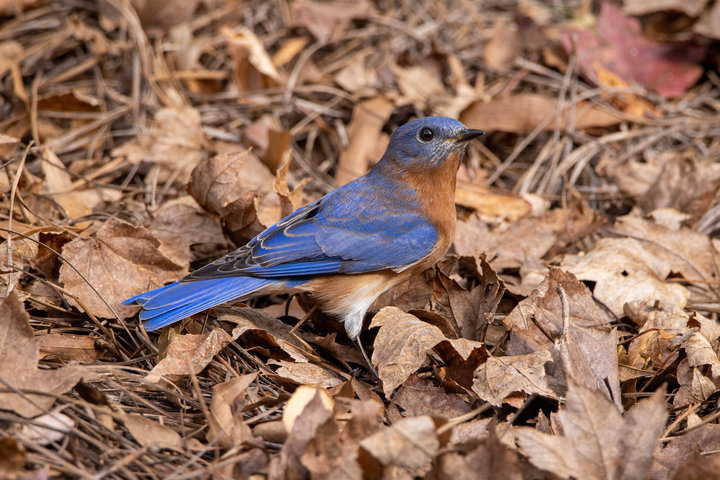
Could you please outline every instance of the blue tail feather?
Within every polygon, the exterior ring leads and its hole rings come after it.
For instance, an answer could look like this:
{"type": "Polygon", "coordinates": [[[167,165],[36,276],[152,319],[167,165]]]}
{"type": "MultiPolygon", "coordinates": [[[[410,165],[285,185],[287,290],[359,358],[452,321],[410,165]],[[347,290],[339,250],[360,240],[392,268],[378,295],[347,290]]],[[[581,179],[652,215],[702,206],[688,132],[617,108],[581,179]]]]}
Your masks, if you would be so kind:
{"type": "Polygon", "coordinates": [[[256,293],[264,287],[277,282],[273,280],[248,277],[229,277],[224,278],[185,282],[179,282],[135,296],[123,302],[124,305],[139,304],[144,306],[138,317],[145,322],[145,327],[148,331],[157,329],[175,322],[213,306],[256,293]]]}

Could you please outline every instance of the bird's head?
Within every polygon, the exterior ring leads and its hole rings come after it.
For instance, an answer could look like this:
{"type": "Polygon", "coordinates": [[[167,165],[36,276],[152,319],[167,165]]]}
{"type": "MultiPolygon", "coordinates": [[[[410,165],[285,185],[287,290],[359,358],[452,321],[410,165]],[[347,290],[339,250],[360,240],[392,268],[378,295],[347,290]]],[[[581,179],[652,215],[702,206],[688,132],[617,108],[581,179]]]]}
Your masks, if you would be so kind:
{"type": "Polygon", "coordinates": [[[405,171],[415,171],[439,167],[450,159],[463,152],[467,142],[485,133],[480,130],[469,129],[457,120],[445,117],[426,117],[411,121],[398,128],[392,133],[388,147],[383,157],[384,160],[405,171]]]}

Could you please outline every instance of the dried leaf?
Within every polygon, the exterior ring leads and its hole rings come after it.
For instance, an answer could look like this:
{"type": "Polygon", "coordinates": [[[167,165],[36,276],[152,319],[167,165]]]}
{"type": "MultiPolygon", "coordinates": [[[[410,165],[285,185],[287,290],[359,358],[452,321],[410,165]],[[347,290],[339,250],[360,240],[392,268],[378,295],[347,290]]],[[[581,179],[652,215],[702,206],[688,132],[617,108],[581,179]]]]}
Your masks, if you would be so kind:
{"type": "Polygon", "coordinates": [[[5,392],[0,392],[0,408],[12,411],[24,417],[33,417],[47,412],[55,401],[56,397],[70,390],[81,378],[81,371],[75,367],[67,367],[55,369],[38,369],[39,349],[38,342],[29,324],[29,317],[25,310],[23,302],[19,300],[15,292],[11,292],[0,305],[0,377],[6,386],[5,392]],[[42,394],[30,393],[39,390],[42,394]]]}
{"type": "MultiPolygon", "coordinates": [[[[90,237],[79,237],[64,245],[62,252],[66,260],[76,268],[78,272],[64,262],[60,269],[60,280],[68,291],[75,295],[94,315],[105,318],[114,318],[116,313],[120,318],[127,318],[137,311],[136,307],[120,305],[124,300],[154,287],[158,287],[169,281],[177,280],[185,274],[186,270],[166,256],[160,249],[160,243],[148,230],[111,218],[90,237]],[[111,310],[105,303],[110,304],[111,310]]],[[[68,302],[79,307],[76,301],[68,297],[68,302]]]]}
{"type": "MultiPolygon", "coordinates": [[[[552,356],[549,350],[542,350],[525,355],[497,357],[492,356],[479,366],[474,374],[473,391],[482,399],[488,401],[491,405],[500,406],[512,394],[520,393],[522,397],[520,404],[529,395],[536,394],[552,398],[558,398],[548,385],[545,369],[545,364],[552,362],[552,356]]],[[[512,399],[513,403],[517,401],[517,397],[512,399]]]]}
{"type": "Polygon", "coordinates": [[[377,153],[380,148],[385,148],[381,140],[382,128],[389,118],[394,106],[382,97],[376,97],[365,101],[355,106],[350,124],[348,128],[348,147],[341,153],[336,175],[336,184],[342,185],[351,181],[360,176],[365,174],[371,161],[377,161],[380,157],[377,153]]]}
{"type": "Polygon", "coordinates": [[[128,414],[123,417],[123,423],[137,442],[146,447],[152,447],[179,451],[183,451],[183,439],[176,431],[151,419],[138,414],[128,414]]]}
{"type": "Polygon", "coordinates": [[[208,423],[207,441],[212,444],[216,444],[223,448],[231,448],[257,442],[249,427],[245,422],[242,415],[242,408],[244,404],[246,390],[257,379],[257,374],[248,374],[212,387],[212,398],[208,423]]]}
{"type": "Polygon", "coordinates": [[[57,357],[65,361],[75,361],[89,363],[96,362],[100,356],[100,352],[95,348],[96,339],[86,335],[76,335],[64,333],[47,333],[49,334],[37,336],[40,352],[44,356],[48,355],[57,357]]]}
{"type": "Polygon", "coordinates": [[[150,382],[159,382],[165,377],[172,378],[178,376],[184,376],[201,372],[213,359],[216,354],[232,341],[232,337],[220,328],[216,328],[204,334],[190,334],[180,335],[171,330],[170,342],[164,358],[148,373],[146,380],[150,382]]]}
{"type": "Polygon", "coordinates": [[[353,1],[349,0],[335,0],[324,2],[313,0],[298,0],[291,5],[292,26],[306,27],[317,39],[321,43],[325,43],[337,32],[343,31],[353,18],[361,18],[374,14],[376,10],[373,4],[368,0],[353,1]]]}
{"type": "Polygon", "coordinates": [[[428,466],[437,453],[440,446],[435,424],[430,416],[419,416],[402,419],[390,426],[366,438],[360,442],[361,448],[368,452],[382,466],[394,466],[410,468],[418,468],[428,466]]]}
{"type": "Polygon", "coordinates": [[[534,465],[562,477],[573,477],[591,480],[598,479],[647,478],[653,459],[653,451],[663,430],[668,413],[665,405],[663,392],[658,391],[651,398],[642,400],[623,418],[612,403],[602,393],[576,385],[570,385],[566,408],[559,411],[557,417],[564,436],[548,435],[527,427],[520,427],[516,433],[519,444],[534,465]]]}
{"type": "Polygon", "coordinates": [[[416,375],[411,375],[401,386],[393,398],[393,402],[404,410],[404,416],[417,416],[425,414],[437,417],[455,418],[468,413],[471,409],[470,405],[457,393],[447,393],[444,388],[435,386],[432,381],[420,378],[416,375]]]}
{"type": "Polygon", "coordinates": [[[704,48],[695,46],[662,44],[648,39],[642,35],[639,21],[623,15],[620,8],[609,2],[603,2],[601,12],[593,29],[568,29],[563,39],[563,44],[567,52],[573,52],[577,55],[581,70],[586,77],[597,84],[599,69],[608,69],[628,83],[636,83],[650,89],[667,98],[679,97],[698,80],[704,71],[698,63],[704,57],[704,48]]]}
{"type": "Polygon", "coordinates": [[[494,99],[486,103],[478,101],[469,106],[460,116],[460,121],[470,128],[478,128],[488,131],[500,131],[520,133],[531,131],[543,123],[543,130],[566,129],[584,129],[592,127],[605,127],[615,125],[622,121],[621,117],[612,112],[580,101],[573,107],[575,111],[572,117],[566,105],[562,108],[559,123],[556,119],[560,106],[556,98],[533,93],[520,93],[494,99]],[[570,125],[570,119],[574,122],[570,125]]]}
{"type": "Polygon", "coordinates": [[[374,350],[372,356],[372,362],[375,366],[382,382],[385,395],[388,399],[394,389],[400,385],[425,362],[427,351],[446,338],[438,328],[422,321],[412,315],[406,313],[395,307],[384,307],[373,318],[370,328],[381,327],[374,343],[374,350]]]}
{"type": "Polygon", "coordinates": [[[226,229],[233,242],[242,245],[266,228],[258,221],[255,203],[257,199],[263,198],[269,194],[275,178],[267,167],[249,150],[244,151],[228,154],[220,154],[201,164],[193,171],[187,190],[199,204],[212,212],[220,215],[226,223],[226,229]]]}

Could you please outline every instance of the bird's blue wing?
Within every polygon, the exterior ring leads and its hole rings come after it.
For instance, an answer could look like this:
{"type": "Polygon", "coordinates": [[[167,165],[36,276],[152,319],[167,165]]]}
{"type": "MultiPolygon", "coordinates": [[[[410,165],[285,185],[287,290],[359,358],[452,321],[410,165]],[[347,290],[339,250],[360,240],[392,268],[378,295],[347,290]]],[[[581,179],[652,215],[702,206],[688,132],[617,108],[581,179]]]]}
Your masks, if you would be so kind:
{"type": "Polygon", "coordinates": [[[408,186],[402,187],[381,176],[368,175],[334,191],[325,197],[295,212],[260,234],[245,246],[192,273],[182,280],[188,281],[244,275],[263,278],[303,277],[321,274],[358,273],[388,269],[400,270],[420,260],[430,253],[438,241],[437,231],[422,213],[416,192],[408,186]]]}

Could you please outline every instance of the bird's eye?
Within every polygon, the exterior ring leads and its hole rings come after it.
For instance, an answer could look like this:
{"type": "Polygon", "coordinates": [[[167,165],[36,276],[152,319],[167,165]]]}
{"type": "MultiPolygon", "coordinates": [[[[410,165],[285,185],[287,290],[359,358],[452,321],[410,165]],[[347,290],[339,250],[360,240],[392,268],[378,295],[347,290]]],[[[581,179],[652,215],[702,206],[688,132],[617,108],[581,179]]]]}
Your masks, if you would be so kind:
{"type": "Polygon", "coordinates": [[[420,130],[418,134],[418,138],[422,141],[425,142],[429,142],[434,139],[435,135],[432,129],[425,127],[420,130]]]}

